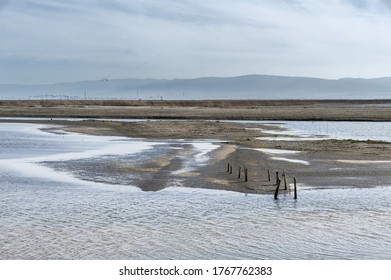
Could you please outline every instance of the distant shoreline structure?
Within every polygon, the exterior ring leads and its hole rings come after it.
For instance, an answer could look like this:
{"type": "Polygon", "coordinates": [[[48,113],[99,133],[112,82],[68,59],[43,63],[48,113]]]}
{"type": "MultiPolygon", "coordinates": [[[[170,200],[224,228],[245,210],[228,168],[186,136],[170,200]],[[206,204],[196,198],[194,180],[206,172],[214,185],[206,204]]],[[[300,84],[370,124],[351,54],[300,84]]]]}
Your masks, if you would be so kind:
{"type": "Polygon", "coordinates": [[[222,107],[263,106],[282,106],[323,104],[324,105],[330,104],[335,105],[341,104],[342,105],[382,105],[382,104],[391,106],[391,97],[388,99],[315,99],[213,99],[191,100],[141,100],[115,99],[77,99],[73,100],[57,99],[22,99],[18,100],[8,99],[4,99],[0,100],[0,106],[29,106],[27,105],[38,106],[75,105],[117,106],[164,106],[193,107],[197,106],[204,107],[222,107]]]}

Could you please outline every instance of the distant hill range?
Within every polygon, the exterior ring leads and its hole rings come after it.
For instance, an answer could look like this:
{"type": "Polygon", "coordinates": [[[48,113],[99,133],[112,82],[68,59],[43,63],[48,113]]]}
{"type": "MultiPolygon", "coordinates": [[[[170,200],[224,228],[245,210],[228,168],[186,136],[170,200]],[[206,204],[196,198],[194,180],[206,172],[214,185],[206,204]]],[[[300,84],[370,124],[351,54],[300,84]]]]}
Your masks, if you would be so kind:
{"type": "Polygon", "coordinates": [[[139,99],[146,100],[187,100],[210,99],[387,99],[391,98],[391,78],[358,79],[346,78],[336,80],[315,78],[260,75],[247,75],[243,76],[219,78],[220,77],[209,77],[190,79],[108,79],[39,85],[0,85],[0,99],[124,99],[135,100],[139,99]]]}

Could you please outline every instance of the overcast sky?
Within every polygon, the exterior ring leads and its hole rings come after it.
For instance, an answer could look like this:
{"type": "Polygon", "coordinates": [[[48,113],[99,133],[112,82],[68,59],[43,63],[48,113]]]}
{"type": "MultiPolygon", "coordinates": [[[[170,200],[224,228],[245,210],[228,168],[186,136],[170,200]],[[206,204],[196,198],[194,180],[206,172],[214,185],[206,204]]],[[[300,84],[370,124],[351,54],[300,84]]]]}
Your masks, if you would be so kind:
{"type": "Polygon", "coordinates": [[[102,77],[121,78],[188,78],[210,76],[235,76],[249,74],[263,74],[330,78],[357,77],[365,78],[391,76],[391,0],[182,0],[0,0],[0,83],[50,83],[68,81],[91,80],[102,77]]]}

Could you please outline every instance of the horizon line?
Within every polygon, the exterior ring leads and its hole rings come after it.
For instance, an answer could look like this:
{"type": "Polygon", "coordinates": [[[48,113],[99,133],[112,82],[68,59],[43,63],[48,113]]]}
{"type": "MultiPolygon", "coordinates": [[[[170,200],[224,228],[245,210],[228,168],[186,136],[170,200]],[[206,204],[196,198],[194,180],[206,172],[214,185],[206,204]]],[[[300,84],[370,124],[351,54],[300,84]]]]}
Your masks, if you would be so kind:
{"type": "Polygon", "coordinates": [[[391,78],[391,76],[384,76],[367,78],[359,77],[350,77],[348,76],[340,78],[327,78],[308,76],[296,76],[284,75],[262,74],[242,74],[244,75],[230,76],[203,76],[188,78],[153,78],[149,77],[141,78],[127,77],[129,78],[111,78],[111,76],[100,77],[93,79],[88,79],[69,81],[63,81],[43,83],[31,83],[27,84],[19,83],[0,83],[0,85],[5,86],[36,86],[51,85],[66,84],[84,82],[103,82],[123,80],[157,80],[165,81],[186,80],[209,79],[224,79],[245,77],[252,76],[264,76],[286,78],[294,78],[315,79],[333,81],[348,79],[357,80],[371,80],[376,79],[391,78]]]}

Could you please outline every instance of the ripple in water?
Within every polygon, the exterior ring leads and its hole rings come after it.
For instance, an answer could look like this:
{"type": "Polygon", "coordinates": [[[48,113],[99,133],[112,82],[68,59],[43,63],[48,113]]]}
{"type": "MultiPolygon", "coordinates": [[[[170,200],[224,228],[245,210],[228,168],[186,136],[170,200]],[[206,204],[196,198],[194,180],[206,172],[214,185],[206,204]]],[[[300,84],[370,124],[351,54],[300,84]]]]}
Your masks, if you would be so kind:
{"type": "MultiPolygon", "coordinates": [[[[387,259],[391,258],[390,210],[391,188],[312,190],[300,190],[298,201],[294,201],[291,196],[283,196],[275,202],[271,196],[252,195],[212,190],[178,188],[174,187],[157,192],[143,192],[134,187],[113,185],[79,181],[70,182],[45,178],[41,176],[22,176],[0,168],[0,250],[0,259],[387,259]]],[[[43,139],[37,139],[30,142],[36,149],[28,153],[29,158],[44,147],[46,155],[52,154],[51,145],[35,145],[43,139]]],[[[62,143],[58,149],[62,152],[75,151],[62,143]]],[[[20,140],[25,145],[20,150],[28,149],[28,141],[20,140]]],[[[94,150],[102,145],[95,141],[94,150]]],[[[63,138],[50,138],[55,143],[63,138]]],[[[12,153],[8,149],[7,158],[12,158],[12,153]]],[[[73,139],[76,146],[79,140],[73,139]]],[[[0,149],[7,150],[7,146],[0,149]]],[[[99,139],[104,142],[109,140],[99,139]]]]}
{"type": "Polygon", "coordinates": [[[152,193],[141,192],[131,188],[127,191],[106,190],[73,186],[47,186],[38,181],[17,189],[10,185],[1,187],[2,194],[1,203],[8,206],[1,209],[0,245],[2,249],[0,255],[2,259],[385,259],[391,258],[389,206],[390,188],[356,190],[356,189],[310,191],[301,191],[299,201],[295,202],[289,196],[276,202],[270,196],[248,195],[217,191],[191,190],[174,188],[152,193]]]}

